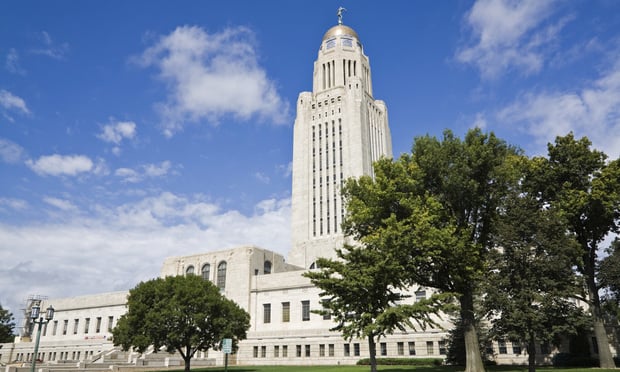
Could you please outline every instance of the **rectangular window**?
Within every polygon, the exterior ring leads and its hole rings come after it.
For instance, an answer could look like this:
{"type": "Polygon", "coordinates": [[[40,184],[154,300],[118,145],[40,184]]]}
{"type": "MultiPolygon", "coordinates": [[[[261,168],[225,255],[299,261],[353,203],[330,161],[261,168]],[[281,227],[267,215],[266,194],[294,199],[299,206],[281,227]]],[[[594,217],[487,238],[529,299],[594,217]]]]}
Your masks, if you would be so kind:
{"type": "Polygon", "coordinates": [[[85,318],[84,329],[84,334],[88,334],[89,330],[90,322],[90,318],[85,318]]]}
{"type": "Polygon", "coordinates": [[[47,332],[48,324],[50,323],[46,323],[43,328],[42,336],[46,336],[47,332]]]}
{"type": "Polygon", "coordinates": [[[264,318],[264,323],[270,323],[271,321],[271,304],[263,304],[264,318]]]}
{"type": "Polygon", "coordinates": [[[302,303],[302,321],[309,321],[310,319],[310,301],[305,300],[305,301],[300,302],[302,303]]]}
{"type": "Polygon", "coordinates": [[[254,346],[253,349],[253,356],[254,358],[258,358],[258,346],[254,346]]]}
{"type": "Polygon", "coordinates": [[[329,344],[328,347],[328,354],[331,358],[332,357],[335,355],[334,351],[335,347],[334,349],[334,344],[329,344]]]}
{"type": "Polygon", "coordinates": [[[58,322],[56,319],[53,324],[53,328],[52,335],[55,336],[57,332],[58,322]]]}
{"type": "Polygon", "coordinates": [[[522,350],[521,349],[521,345],[519,341],[517,340],[511,340],[513,350],[513,354],[518,355],[520,355],[522,350]]]}
{"type": "Polygon", "coordinates": [[[385,342],[381,342],[380,345],[380,355],[383,356],[387,356],[387,344],[385,342]]]}
{"type": "Polygon", "coordinates": [[[266,346],[261,346],[261,358],[265,358],[266,356],[266,346]]]}
{"type": "Polygon", "coordinates": [[[440,340],[438,343],[439,350],[439,354],[441,355],[445,355],[447,354],[446,341],[444,340],[440,340]]]}
{"type": "Polygon", "coordinates": [[[433,341],[428,341],[426,342],[427,348],[427,355],[433,355],[434,353],[434,345],[433,341]]]}
{"type": "Polygon", "coordinates": [[[498,341],[498,348],[499,354],[507,354],[507,349],[506,345],[505,340],[501,339],[499,340],[498,341]]]}
{"type": "Polygon", "coordinates": [[[359,343],[355,343],[353,344],[354,348],[354,356],[360,356],[360,345],[359,343]]]}
{"type": "Polygon", "coordinates": [[[283,357],[287,357],[288,355],[288,347],[287,345],[283,345],[282,348],[282,355],[283,357]]]}
{"type": "Polygon", "coordinates": [[[108,319],[108,324],[107,328],[108,332],[111,332],[113,328],[113,322],[114,318],[113,316],[109,316],[108,319]]]}
{"type": "Polygon", "coordinates": [[[277,357],[275,358],[279,357],[279,345],[275,345],[274,348],[274,357],[277,357]]]}
{"type": "Polygon", "coordinates": [[[282,322],[289,322],[290,320],[290,302],[283,302],[282,305],[282,322]]]}
{"type": "Polygon", "coordinates": [[[296,355],[297,357],[301,357],[302,353],[302,345],[296,345],[296,355]]]}
{"type": "Polygon", "coordinates": [[[419,290],[415,292],[416,300],[416,302],[426,299],[426,291],[424,290],[419,290]]]}
{"type": "Polygon", "coordinates": [[[75,319],[74,321],[73,334],[77,334],[78,332],[79,323],[79,319],[75,319]]]}
{"type": "Polygon", "coordinates": [[[320,344],[319,347],[319,355],[320,357],[324,357],[325,355],[325,344],[320,344]]]}
{"type": "Polygon", "coordinates": [[[101,329],[101,325],[102,319],[101,317],[97,317],[96,320],[96,333],[100,333],[101,329]]]}
{"type": "Polygon", "coordinates": [[[415,342],[408,342],[408,345],[409,355],[416,355],[415,344],[415,342]]]}
{"type": "Polygon", "coordinates": [[[331,313],[326,306],[326,304],[330,301],[328,300],[323,300],[322,302],[323,306],[323,310],[325,311],[323,315],[323,320],[327,320],[331,319],[331,313]]]}
{"type": "Polygon", "coordinates": [[[309,345],[305,345],[305,355],[306,357],[310,357],[311,355],[311,346],[309,345]]]}
{"type": "Polygon", "coordinates": [[[397,353],[399,356],[403,356],[404,354],[404,342],[398,342],[397,345],[397,353]]]}
{"type": "Polygon", "coordinates": [[[350,357],[350,344],[344,344],[344,356],[348,357],[349,355],[350,357]]]}

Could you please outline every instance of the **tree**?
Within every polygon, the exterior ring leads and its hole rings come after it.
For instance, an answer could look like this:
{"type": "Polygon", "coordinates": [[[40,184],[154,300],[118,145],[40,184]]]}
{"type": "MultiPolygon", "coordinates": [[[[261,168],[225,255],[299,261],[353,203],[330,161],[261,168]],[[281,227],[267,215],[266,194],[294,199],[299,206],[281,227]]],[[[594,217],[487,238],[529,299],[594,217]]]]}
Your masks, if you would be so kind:
{"type": "Polygon", "coordinates": [[[233,348],[236,349],[239,340],[245,339],[246,333],[250,326],[249,314],[232,301],[225,298],[211,282],[193,274],[185,276],[173,276],[142,282],[130,291],[127,304],[128,310],[119,320],[116,327],[112,330],[115,345],[121,345],[124,351],[133,347],[139,352],[144,352],[152,345],[155,353],[162,348],[171,353],[178,351],[185,362],[185,371],[189,372],[191,359],[196,352],[219,348],[222,339],[230,337],[233,341],[233,348]]]}
{"type": "Polygon", "coordinates": [[[466,351],[466,372],[484,371],[475,328],[474,296],[486,272],[487,256],[493,244],[491,237],[498,209],[510,184],[519,180],[511,164],[521,158],[519,152],[491,133],[487,135],[476,129],[468,132],[462,142],[449,131],[444,132],[443,142],[429,136],[415,138],[411,155],[403,155],[396,161],[382,160],[374,164],[375,183],[363,177],[352,183],[349,189],[348,214],[348,228],[356,240],[371,239],[385,252],[389,252],[401,262],[410,282],[439,289],[442,293],[456,293],[460,306],[460,316],[463,322],[466,351]]]}
{"type": "Polygon", "coordinates": [[[556,137],[555,144],[548,144],[548,159],[538,158],[539,167],[537,176],[534,181],[538,186],[540,197],[546,202],[562,210],[576,239],[580,245],[582,258],[577,267],[584,278],[594,334],[597,343],[601,368],[615,368],[604,323],[596,275],[597,254],[599,245],[609,233],[618,232],[620,220],[620,159],[609,161],[604,153],[590,148],[591,143],[585,136],[577,141],[572,133],[562,137],[556,137]]]}
{"type": "Polygon", "coordinates": [[[6,343],[13,342],[15,337],[14,333],[14,329],[15,325],[13,315],[12,313],[5,309],[0,305],[0,343],[6,343]]]}
{"type": "Polygon", "coordinates": [[[600,261],[598,275],[600,286],[606,290],[607,294],[606,298],[612,301],[620,302],[620,238],[616,237],[611,244],[606,250],[607,256],[600,261]]]}
{"type": "Polygon", "coordinates": [[[580,248],[572,236],[568,234],[566,223],[559,212],[553,208],[543,208],[539,200],[526,192],[521,187],[507,198],[498,220],[497,229],[494,235],[497,249],[491,257],[485,300],[492,326],[491,333],[502,338],[507,337],[515,342],[523,341],[527,346],[529,372],[534,372],[536,368],[536,346],[541,342],[549,343],[559,340],[559,336],[576,334],[578,330],[584,323],[581,309],[569,301],[571,297],[581,292],[579,281],[572,267],[580,257],[580,248]]]}
{"type": "Polygon", "coordinates": [[[387,255],[371,246],[353,246],[347,245],[342,249],[336,249],[338,260],[320,258],[316,261],[320,269],[303,273],[316,286],[323,291],[320,294],[323,309],[315,312],[332,317],[336,324],[331,330],[341,332],[345,339],[366,338],[368,342],[371,372],[376,372],[376,344],[380,338],[398,329],[405,331],[407,327],[413,328],[417,325],[423,328],[428,325],[436,325],[431,315],[437,314],[444,305],[445,296],[436,296],[413,303],[403,303],[409,296],[404,293],[405,285],[401,279],[402,275],[401,266],[391,255],[387,255]]]}

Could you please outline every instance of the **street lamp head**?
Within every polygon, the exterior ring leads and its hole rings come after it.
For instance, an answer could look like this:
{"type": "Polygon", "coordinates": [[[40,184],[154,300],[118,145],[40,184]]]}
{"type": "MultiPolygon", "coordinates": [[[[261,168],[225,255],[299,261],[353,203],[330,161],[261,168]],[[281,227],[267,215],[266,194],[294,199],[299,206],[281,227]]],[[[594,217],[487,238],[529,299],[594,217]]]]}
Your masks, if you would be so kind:
{"type": "Polygon", "coordinates": [[[33,319],[37,319],[39,316],[40,312],[40,308],[39,304],[36,304],[31,307],[31,318],[33,319]]]}
{"type": "Polygon", "coordinates": [[[54,309],[51,305],[46,309],[46,315],[45,317],[48,322],[53,319],[55,310],[54,309]]]}

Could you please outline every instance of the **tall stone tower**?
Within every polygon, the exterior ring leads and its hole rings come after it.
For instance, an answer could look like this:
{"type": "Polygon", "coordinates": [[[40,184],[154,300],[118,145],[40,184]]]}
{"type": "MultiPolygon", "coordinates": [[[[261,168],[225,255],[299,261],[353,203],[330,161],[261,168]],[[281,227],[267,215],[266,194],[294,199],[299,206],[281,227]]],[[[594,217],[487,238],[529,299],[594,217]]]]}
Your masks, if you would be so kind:
{"type": "Polygon", "coordinates": [[[341,247],[345,239],[340,228],[345,214],[340,191],[347,178],[373,174],[372,163],[382,157],[392,157],[391,139],[385,102],[374,99],[373,95],[370,65],[357,33],[351,28],[342,24],[342,8],[338,10],[339,23],[324,34],[314,67],[312,92],[301,92],[297,102],[297,115],[294,125],[292,199],[292,249],[288,257],[288,262],[305,268],[312,268],[317,257],[335,258],[335,248],[341,247]]]}

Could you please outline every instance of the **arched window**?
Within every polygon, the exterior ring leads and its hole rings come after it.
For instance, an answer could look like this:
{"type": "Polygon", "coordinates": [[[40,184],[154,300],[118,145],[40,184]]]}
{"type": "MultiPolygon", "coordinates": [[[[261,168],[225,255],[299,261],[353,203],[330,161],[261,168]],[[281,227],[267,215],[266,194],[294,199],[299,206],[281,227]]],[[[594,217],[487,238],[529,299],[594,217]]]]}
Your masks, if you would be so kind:
{"type": "Polygon", "coordinates": [[[203,265],[201,271],[203,280],[209,280],[210,278],[210,263],[209,265],[208,263],[203,265]]]}
{"type": "Polygon", "coordinates": [[[272,265],[271,261],[267,260],[264,263],[264,274],[269,274],[271,273],[272,265]]]}
{"type": "Polygon", "coordinates": [[[188,275],[193,275],[194,273],[194,267],[195,266],[191,265],[187,267],[185,272],[187,276],[188,275]]]}
{"type": "Polygon", "coordinates": [[[226,273],[227,265],[226,261],[223,261],[218,264],[217,271],[217,285],[220,290],[224,290],[225,289],[226,279],[226,273]]]}

